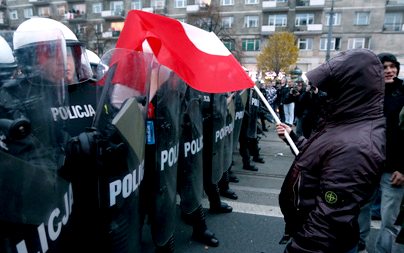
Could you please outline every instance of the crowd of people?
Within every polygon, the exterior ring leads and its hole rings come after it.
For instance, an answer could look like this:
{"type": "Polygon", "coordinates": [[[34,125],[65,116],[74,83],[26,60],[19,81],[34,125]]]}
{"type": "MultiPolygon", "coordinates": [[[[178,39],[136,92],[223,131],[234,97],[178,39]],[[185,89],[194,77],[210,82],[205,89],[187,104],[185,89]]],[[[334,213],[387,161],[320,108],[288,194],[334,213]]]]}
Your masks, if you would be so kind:
{"type": "Polygon", "coordinates": [[[373,246],[368,240],[372,206],[380,206],[381,227],[374,246],[377,253],[404,253],[404,206],[402,202],[404,191],[404,166],[400,148],[404,140],[404,83],[398,77],[401,65],[391,53],[376,54],[368,49],[357,49],[343,52],[306,74],[308,81],[286,77],[276,80],[265,79],[259,88],[279,118],[280,124],[263,104],[254,88],[228,93],[212,94],[195,90],[182,81],[173,71],[157,63],[151,54],[116,48],[101,57],[96,71],[90,64],[86,49],[70,29],[61,23],[47,18],[32,18],[22,23],[13,34],[11,44],[1,37],[0,78],[0,198],[5,204],[0,213],[0,252],[11,252],[141,252],[142,226],[149,225],[157,253],[171,253],[175,251],[175,232],[178,195],[182,220],[193,227],[192,240],[217,248],[220,240],[209,228],[201,202],[205,194],[209,202],[209,212],[215,214],[230,213],[234,209],[221,198],[238,200],[237,193],[231,189],[230,182],[240,182],[232,169],[234,162],[233,155],[238,152],[242,159],[242,169],[254,172],[259,170],[254,163],[269,163],[260,154],[259,140],[270,127],[275,127],[280,139],[288,134],[300,150],[284,181],[278,201],[285,219],[285,235],[280,242],[286,244],[285,252],[356,253],[373,246]]]}

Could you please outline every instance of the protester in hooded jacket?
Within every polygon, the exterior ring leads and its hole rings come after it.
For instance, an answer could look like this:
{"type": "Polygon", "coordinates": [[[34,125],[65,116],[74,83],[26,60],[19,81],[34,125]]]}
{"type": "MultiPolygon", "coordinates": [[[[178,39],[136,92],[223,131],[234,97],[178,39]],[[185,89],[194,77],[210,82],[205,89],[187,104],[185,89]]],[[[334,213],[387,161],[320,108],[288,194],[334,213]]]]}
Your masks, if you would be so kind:
{"type": "Polygon", "coordinates": [[[397,78],[400,69],[400,65],[395,56],[389,53],[381,53],[378,56],[384,67],[385,92],[384,107],[384,112],[386,119],[386,164],[384,168],[380,183],[381,201],[381,227],[377,236],[375,249],[377,253],[382,252],[397,253],[404,252],[404,246],[400,244],[394,243],[401,227],[395,225],[400,209],[400,205],[404,194],[404,161],[402,158],[402,146],[404,142],[404,135],[399,126],[399,114],[404,104],[404,86],[403,81],[397,78]]]}
{"type": "Polygon", "coordinates": [[[378,183],[385,158],[385,121],[383,117],[383,96],[384,90],[383,67],[376,55],[372,51],[365,49],[356,49],[343,52],[306,74],[310,82],[320,90],[327,93],[327,115],[322,128],[308,139],[296,136],[290,127],[283,123],[277,124],[277,133],[283,139],[286,130],[295,142],[300,151],[292,165],[284,181],[279,198],[280,207],[285,219],[287,230],[290,234],[291,238],[284,251],[288,253],[296,252],[339,253],[356,252],[359,238],[358,217],[361,205],[369,200],[378,183]]]}

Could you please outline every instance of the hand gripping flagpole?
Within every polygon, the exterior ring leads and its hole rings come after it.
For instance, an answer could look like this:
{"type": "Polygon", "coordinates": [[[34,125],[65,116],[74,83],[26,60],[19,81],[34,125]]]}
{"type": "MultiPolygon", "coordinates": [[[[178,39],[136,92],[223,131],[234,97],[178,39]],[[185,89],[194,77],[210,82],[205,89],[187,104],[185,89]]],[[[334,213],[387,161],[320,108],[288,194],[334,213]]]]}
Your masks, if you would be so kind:
{"type": "MultiPolygon", "coordinates": [[[[254,86],[254,90],[256,91],[260,98],[262,102],[264,102],[265,105],[271,114],[277,124],[280,124],[281,122],[276,114],[272,108],[269,104],[267,100],[259,89],[255,84],[254,86]]],[[[284,135],[286,138],[290,146],[294,152],[296,156],[299,154],[299,151],[288,133],[285,131],[284,135]]]]}

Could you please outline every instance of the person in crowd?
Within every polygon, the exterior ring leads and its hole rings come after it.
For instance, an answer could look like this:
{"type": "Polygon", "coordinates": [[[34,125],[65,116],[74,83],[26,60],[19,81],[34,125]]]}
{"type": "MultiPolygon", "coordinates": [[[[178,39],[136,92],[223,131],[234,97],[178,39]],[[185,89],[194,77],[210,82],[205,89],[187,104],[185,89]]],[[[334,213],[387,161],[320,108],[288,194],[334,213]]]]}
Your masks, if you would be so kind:
{"type": "Polygon", "coordinates": [[[320,91],[315,87],[305,83],[301,84],[301,86],[298,82],[297,89],[303,88],[301,90],[301,94],[295,103],[295,110],[296,132],[298,136],[303,136],[308,139],[314,130],[315,131],[318,126],[323,115],[321,113],[321,108],[324,108],[325,105],[323,101],[326,96],[325,92],[320,91]]]}
{"type": "MultiPolygon", "coordinates": [[[[266,88],[265,86],[266,94],[266,98],[269,104],[276,113],[278,107],[276,103],[277,97],[277,91],[275,87],[275,82],[271,81],[272,80],[265,79],[267,83],[266,88]]],[[[274,122],[273,116],[269,113],[267,114],[268,118],[268,121],[272,123],[274,122]]]]}
{"type": "MultiPolygon", "coordinates": [[[[266,122],[269,112],[268,110],[263,103],[260,103],[258,114],[260,122],[260,127],[259,132],[267,132],[268,130],[266,124],[266,122]]],[[[265,96],[263,97],[267,97],[267,93],[266,84],[264,83],[259,82],[259,85],[261,93],[265,96]]]]}
{"type": "Polygon", "coordinates": [[[285,114],[285,123],[289,125],[289,126],[293,126],[294,124],[294,118],[295,102],[295,98],[297,94],[297,90],[295,88],[295,83],[293,79],[288,79],[287,82],[287,88],[283,89],[282,97],[283,103],[283,110],[285,114]]]}
{"type": "Polygon", "coordinates": [[[277,81],[276,90],[277,88],[277,98],[276,100],[277,110],[279,114],[279,118],[281,122],[285,122],[285,114],[283,106],[284,104],[285,97],[289,92],[287,81],[286,77],[284,77],[277,81]]]}
{"type": "Polygon", "coordinates": [[[402,158],[402,144],[404,141],[404,136],[399,126],[399,115],[400,111],[404,105],[404,88],[403,81],[397,78],[400,70],[400,64],[395,56],[389,53],[381,53],[378,56],[384,67],[385,94],[384,103],[384,113],[386,120],[386,161],[380,183],[381,201],[381,226],[376,241],[375,252],[379,253],[384,252],[395,253],[404,252],[404,245],[395,243],[396,236],[399,232],[399,226],[395,225],[395,222],[400,210],[400,206],[404,191],[404,161],[402,158]]]}
{"type": "Polygon", "coordinates": [[[284,252],[356,253],[359,240],[359,229],[358,218],[361,206],[368,202],[377,186],[385,159],[385,120],[383,116],[383,96],[384,92],[383,73],[383,67],[378,58],[372,51],[365,49],[355,49],[340,53],[328,61],[306,74],[307,78],[316,88],[327,93],[327,114],[321,129],[306,139],[302,136],[298,137],[287,124],[281,123],[277,125],[276,129],[279,136],[284,139],[286,131],[296,144],[300,151],[299,155],[295,159],[283,183],[279,197],[279,204],[284,217],[286,231],[290,234],[291,238],[286,247],[284,252]]]}

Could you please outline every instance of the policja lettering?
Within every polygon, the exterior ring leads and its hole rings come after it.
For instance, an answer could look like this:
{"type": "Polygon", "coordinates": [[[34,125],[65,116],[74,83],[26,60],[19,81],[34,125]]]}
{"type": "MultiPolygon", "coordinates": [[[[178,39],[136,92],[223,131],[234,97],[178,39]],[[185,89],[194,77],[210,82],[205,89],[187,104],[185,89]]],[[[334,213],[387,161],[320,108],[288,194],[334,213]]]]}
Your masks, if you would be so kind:
{"type": "Polygon", "coordinates": [[[92,105],[88,104],[89,105],[82,105],[84,106],[79,105],[75,105],[62,107],[52,107],[51,110],[53,118],[54,121],[58,121],[58,117],[62,120],[74,119],[81,118],[87,118],[92,117],[95,115],[95,111],[92,105]]]}
{"type": "Polygon", "coordinates": [[[165,163],[168,162],[168,166],[171,167],[178,161],[179,148],[179,144],[178,143],[173,147],[172,147],[168,150],[163,150],[161,153],[161,171],[165,170],[164,169],[165,163]]]}
{"type": "Polygon", "coordinates": [[[66,225],[69,219],[69,217],[72,211],[73,199],[72,185],[70,183],[68,191],[64,195],[65,214],[59,220],[55,222],[56,219],[60,216],[61,212],[60,208],[56,208],[51,212],[47,222],[47,226],[45,228],[45,223],[41,223],[37,228],[39,243],[40,241],[41,251],[37,251],[40,249],[31,249],[28,251],[25,240],[20,241],[16,246],[17,253],[39,252],[38,253],[42,252],[43,253],[47,252],[49,250],[49,246],[47,238],[50,237],[51,241],[55,241],[60,235],[62,230],[62,226],[66,225]]]}
{"type": "Polygon", "coordinates": [[[202,150],[203,146],[203,136],[200,136],[199,138],[190,142],[185,142],[184,145],[184,156],[187,157],[188,157],[188,152],[191,151],[191,154],[194,155],[200,151],[202,150]]]}
{"type": "Polygon", "coordinates": [[[231,133],[232,133],[234,127],[233,123],[231,123],[227,126],[224,126],[224,127],[217,131],[216,130],[216,135],[215,142],[218,142],[219,138],[221,141],[223,138],[231,133]]]}
{"type": "Polygon", "coordinates": [[[133,171],[133,172],[126,175],[125,176],[122,180],[118,180],[120,179],[114,181],[109,184],[110,202],[110,207],[114,206],[115,205],[117,201],[117,197],[121,194],[124,199],[128,197],[134,192],[135,192],[138,187],[143,179],[144,175],[144,159],[140,165],[139,165],[138,169],[133,171]]]}
{"type": "Polygon", "coordinates": [[[244,110],[240,111],[235,113],[235,120],[241,120],[244,116],[244,110]]]}
{"type": "Polygon", "coordinates": [[[259,100],[256,98],[251,98],[251,105],[258,107],[259,107],[259,100]]]}

